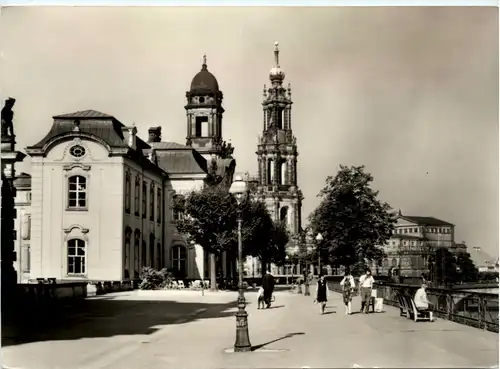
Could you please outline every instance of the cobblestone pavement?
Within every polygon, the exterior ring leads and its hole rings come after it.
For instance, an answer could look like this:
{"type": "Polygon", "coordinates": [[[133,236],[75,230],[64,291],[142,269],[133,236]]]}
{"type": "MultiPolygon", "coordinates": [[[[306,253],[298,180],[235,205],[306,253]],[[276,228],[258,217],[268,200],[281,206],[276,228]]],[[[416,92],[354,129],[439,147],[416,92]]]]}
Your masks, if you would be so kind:
{"type": "MultiPolygon", "coordinates": [[[[302,368],[341,367],[345,368],[392,367],[491,367],[498,364],[498,334],[442,320],[417,323],[399,316],[399,310],[386,305],[384,313],[344,315],[340,294],[332,293],[325,315],[320,315],[318,306],[313,304],[312,298],[285,292],[276,292],[276,300],[272,309],[258,310],[254,293],[247,293],[250,338],[255,351],[247,353],[231,353],[235,335],[236,293],[219,292],[215,293],[206,292],[203,298],[199,292],[139,292],[111,295],[109,299],[87,301],[88,307],[77,312],[68,321],[67,328],[52,336],[47,333],[45,340],[35,339],[28,343],[7,346],[3,350],[3,357],[8,367],[28,369],[58,369],[190,368],[302,368]]],[[[360,304],[356,298],[353,302],[354,311],[360,304]]]]}

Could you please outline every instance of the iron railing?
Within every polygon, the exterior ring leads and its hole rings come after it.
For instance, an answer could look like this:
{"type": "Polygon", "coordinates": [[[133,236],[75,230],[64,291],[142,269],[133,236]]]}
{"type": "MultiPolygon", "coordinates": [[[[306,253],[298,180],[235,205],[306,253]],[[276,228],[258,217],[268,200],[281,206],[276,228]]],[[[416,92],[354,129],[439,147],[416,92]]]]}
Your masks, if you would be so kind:
{"type": "MultiPolygon", "coordinates": [[[[435,316],[462,324],[499,333],[499,295],[495,293],[477,292],[462,291],[454,289],[442,288],[427,288],[427,296],[430,303],[430,308],[434,313],[435,316]]],[[[377,297],[384,298],[384,304],[399,307],[398,294],[408,296],[413,298],[417,290],[420,286],[414,285],[400,284],[379,281],[374,284],[377,291],[377,297]]],[[[341,278],[333,278],[327,282],[331,291],[341,292],[340,282],[341,278]]]]}

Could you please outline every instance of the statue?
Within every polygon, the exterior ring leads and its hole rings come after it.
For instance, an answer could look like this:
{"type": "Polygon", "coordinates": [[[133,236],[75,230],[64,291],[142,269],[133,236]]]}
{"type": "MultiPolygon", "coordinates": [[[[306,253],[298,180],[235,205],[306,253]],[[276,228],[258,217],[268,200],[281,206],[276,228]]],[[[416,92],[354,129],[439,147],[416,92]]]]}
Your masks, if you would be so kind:
{"type": "Polygon", "coordinates": [[[1,111],[1,134],[2,138],[5,137],[14,137],[13,126],[13,119],[14,113],[12,110],[16,100],[10,96],[6,101],[4,106],[1,111]]]}

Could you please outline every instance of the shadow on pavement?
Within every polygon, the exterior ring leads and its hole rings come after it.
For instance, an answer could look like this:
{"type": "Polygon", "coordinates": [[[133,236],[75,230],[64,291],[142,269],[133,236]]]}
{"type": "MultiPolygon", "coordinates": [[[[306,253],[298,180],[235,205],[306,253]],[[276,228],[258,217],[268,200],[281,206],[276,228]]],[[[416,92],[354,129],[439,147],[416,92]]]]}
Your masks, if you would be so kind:
{"type": "Polygon", "coordinates": [[[147,335],[158,331],[162,325],[180,324],[199,319],[221,318],[234,316],[237,302],[221,303],[216,304],[166,301],[123,300],[112,297],[98,299],[87,299],[74,306],[64,307],[58,306],[44,311],[36,310],[20,309],[14,316],[2,317],[2,346],[8,346],[41,341],[72,340],[87,338],[101,338],[122,335],[147,335]]]}
{"type": "Polygon", "coordinates": [[[252,346],[251,351],[254,351],[262,348],[268,345],[297,335],[305,335],[305,333],[303,332],[298,332],[294,333],[290,333],[286,335],[271,341],[261,344],[252,346]]]}
{"type": "Polygon", "coordinates": [[[285,307],[285,305],[278,305],[274,306],[271,306],[268,308],[265,309],[276,309],[285,307]]]}

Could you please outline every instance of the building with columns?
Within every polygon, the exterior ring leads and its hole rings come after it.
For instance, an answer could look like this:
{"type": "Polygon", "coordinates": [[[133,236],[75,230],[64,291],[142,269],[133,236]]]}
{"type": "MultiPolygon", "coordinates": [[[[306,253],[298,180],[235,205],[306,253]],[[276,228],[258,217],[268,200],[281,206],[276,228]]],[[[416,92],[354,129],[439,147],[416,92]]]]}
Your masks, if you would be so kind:
{"type": "Polygon", "coordinates": [[[382,267],[372,265],[373,271],[378,270],[378,274],[387,275],[396,269],[401,276],[412,277],[419,277],[428,271],[428,257],[437,248],[443,247],[448,249],[455,255],[460,252],[466,251],[462,244],[455,243],[455,226],[448,222],[433,217],[413,216],[404,215],[399,211],[395,228],[393,234],[389,240],[383,247],[388,256],[383,260],[382,267]]]}
{"type": "MultiPolygon", "coordinates": [[[[303,196],[298,184],[297,171],[297,163],[298,151],[297,142],[292,130],[292,104],[291,85],[284,87],[285,72],[280,68],[278,43],[276,41],[274,51],[274,64],[269,73],[270,85],[268,89],[264,84],[262,108],[263,112],[262,133],[258,138],[257,153],[258,167],[258,174],[253,180],[255,181],[253,195],[265,202],[274,222],[282,222],[286,224],[292,238],[296,237],[301,229],[301,211],[303,196]]],[[[283,268],[277,268],[271,265],[272,273],[277,274],[284,274],[283,268]]],[[[255,261],[249,259],[248,264],[254,266],[255,261]]]]}

